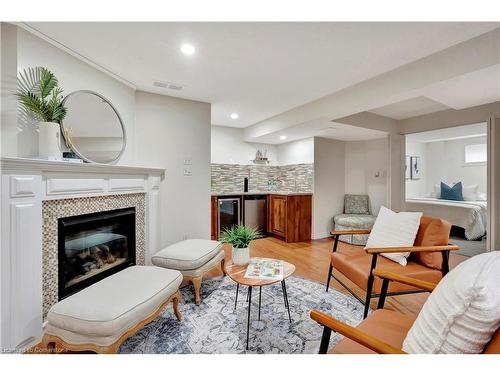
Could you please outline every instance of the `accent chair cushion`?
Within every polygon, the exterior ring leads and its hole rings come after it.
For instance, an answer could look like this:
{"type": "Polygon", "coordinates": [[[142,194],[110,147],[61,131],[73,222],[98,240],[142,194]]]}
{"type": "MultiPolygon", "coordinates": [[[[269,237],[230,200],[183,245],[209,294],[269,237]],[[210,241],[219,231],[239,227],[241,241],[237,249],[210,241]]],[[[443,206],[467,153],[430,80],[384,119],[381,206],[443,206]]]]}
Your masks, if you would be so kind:
{"type": "MultiPolygon", "coordinates": [[[[449,244],[449,237],[451,228],[451,224],[443,219],[426,216],[422,216],[420,222],[419,230],[418,230],[414,244],[416,246],[444,246],[449,244]]],[[[428,267],[441,270],[442,266],[442,252],[422,252],[413,254],[416,261],[428,267]]]]}
{"type": "MultiPolygon", "coordinates": [[[[367,254],[362,247],[346,245],[338,247],[337,251],[331,254],[331,264],[334,268],[334,270],[339,272],[362,289],[366,291],[372,256],[371,254],[367,254]]],[[[442,277],[441,271],[427,267],[414,261],[409,260],[404,268],[398,263],[383,257],[378,257],[376,269],[396,273],[401,275],[418,279],[434,283],[438,283],[442,277]]],[[[388,292],[414,291],[420,289],[400,283],[390,282],[388,292]]],[[[380,293],[382,283],[382,279],[375,277],[373,287],[373,293],[380,293]]]]}
{"type": "Polygon", "coordinates": [[[484,349],[483,353],[486,354],[500,354],[500,329],[497,329],[497,330],[493,336],[491,341],[488,343],[484,349]]]}
{"type": "Polygon", "coordinates": [[[182,275],[179,271],[164,269],[152,266],[132,266],[102,280],[56,303],[49,311],[47,317],[47,333],[59,336],[70,343],[76,340],[91,341],[97,344],[105,345],[114,341],[124,333],[155,312],[164,301],[177,291],[182,281],[182,275]],[[94,337],[108,338],[106,342],[101,342],[94,337]],[[87,336],[88,340],[82,339],[82,336],[87,336]]]}
{"type": "Polygon", "coordinates": [[[441,190],[440,199],[449,200],[460,201],[464,201],[462,184],[463,183],[459,182],[455,184],[451,187],[446,184],[442,182],[441,183],[441,190]]]}
{"type": "Polygon", "coordinates": [[[152,258],[152,263],[157,266],[165,268],[175,269],[180,271],[187,270],[194,270],[200,268],[220,253],[222,247],[222,243],[218,241],[199,239],[189,239],[174,244],[156,253],[152,258]]]}
{"type": "Polygon", "coordinates": [[[369,215],[363,214],[341,214],[334,216],[334,220],[335,224],[342,225],[340,226],[360,229],[371,229],[376,220],[376,216],[369,215]]]}
{"type": "Polygon", "coordinates": [[[346,194],[344,198],[344,214],[369,214],[369,202],[368,195],[358,195],[346,194]]]}
{"type": "Polygon", "coordinates": [[[500,325],[500,252],[493,251],[472,257],[460,264],[449,272],[436,287],[427,300],[403,343],[403,350],[412,353],[445,353],[468,354],[481,353],[500,325]]]}
{"type": "MultiPolygon", "coordinates": [[[[397,213],[383,206],[382,206],[372,229],[365,248],[405,247],[409,247],[413,246],[419,228],[422,212],[401,212],[397,213]]],[[[409,252],[403,253],[381,253],[381,255],[406,267],[409,252]]]]}
{"type": "MultiPolygon", "coordinates": [[[[376,310],[359,324],[356,328],[396,348],[401,349],[404,338],[412,325],[415,319],[414,317],[393,311],[384,309],[376,310]]],[[[330,354],[377,354],[374,351],[348,338],[343,338],[336,346],[329,351],[330,354]]]]}

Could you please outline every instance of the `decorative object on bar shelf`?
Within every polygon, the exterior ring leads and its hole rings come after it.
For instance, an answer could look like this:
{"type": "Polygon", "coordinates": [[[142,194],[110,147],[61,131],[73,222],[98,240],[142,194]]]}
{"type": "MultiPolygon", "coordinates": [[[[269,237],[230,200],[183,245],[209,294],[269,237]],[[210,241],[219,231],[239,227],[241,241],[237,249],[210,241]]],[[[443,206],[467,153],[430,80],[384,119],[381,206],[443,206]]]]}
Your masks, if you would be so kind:
{"type": "Polygon", "coordinates": [[[241,225],[237,225],[239,226],[234,226],[229,229],[224,230],[220,239],[221,242],[226,243],[230,243],[232,246],[232,262],[236,265],[244,265],[248,264],[250,259],[250,254],[249,247],[251,241],[262,237],[261,231],[248,227],[241,225]]]}
{"type": "Polygon", "coordinates": [[[62,160],[61,140],[60,123],[66,115],[67,111],[63,101],[62,90],[59,86],[59,83],[53,72],[44,67],[35,67],[22,70],[24,71],[18,75],[18,88],[16,94],[19,104],[19,111],[22,125],[38,125],[39,139],[39,156],[44,159],[53,160],[62,160]]]}
{"type": "Polygon", "coordinates": [[[255,164],[269,164],[270,162],[270,161],[267,156],[267,149],[266,149],[263,151],[259,150],[257,150],[255,157],[256,158],[251,161],[255,164]]]}

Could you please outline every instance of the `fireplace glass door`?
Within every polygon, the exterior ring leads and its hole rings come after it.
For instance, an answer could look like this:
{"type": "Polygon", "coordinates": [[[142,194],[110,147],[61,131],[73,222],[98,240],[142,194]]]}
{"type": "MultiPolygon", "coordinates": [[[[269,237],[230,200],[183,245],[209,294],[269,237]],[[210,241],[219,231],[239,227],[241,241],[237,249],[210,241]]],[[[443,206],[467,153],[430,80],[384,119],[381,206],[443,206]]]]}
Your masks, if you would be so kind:
{"type": "Polygon", "coordinates": [[[59,262],[58,266],[59,280],[59,300],[94,283],[135,263],[135,208],[121,209],[59,219],[58,227],[59,231],[58,238],[59,262]]]}

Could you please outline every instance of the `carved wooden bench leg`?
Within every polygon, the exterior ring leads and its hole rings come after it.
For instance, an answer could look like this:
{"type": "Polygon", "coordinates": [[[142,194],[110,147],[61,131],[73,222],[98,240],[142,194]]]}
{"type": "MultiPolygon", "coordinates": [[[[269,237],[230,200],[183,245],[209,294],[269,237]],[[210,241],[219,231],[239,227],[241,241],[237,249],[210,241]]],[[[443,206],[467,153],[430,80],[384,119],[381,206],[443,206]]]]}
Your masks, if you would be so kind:
{"type": "Polygon", "coordinates": [[[198,306],[201,302],[201,291],[202,277],[195,277],[190,280],[194,287],[195,291],[195,302],[198,306]]]}
{"type": "Polygon", "coordinates": [[[221,261],[220,265],[222,273],[223,273],[223,276],[226,276],[225,265],[225,260],[224,257],[221,261]]]}
{"type": "Polygon", "coordinates": [[[178,291],[174,294],[173,301],[173,307],[174,313],[179,322],[180,321],[182,320],[182,315],[180,311],[179,310],[180,296],[180,292],[178,291]]]}
{"type": "Polygon", "coordinates": [[[51,336],[44,335],[42,341],[42,347],[47,349],[48,354],[55,354],[56,352],[56,342],[51,340],[50,337],[51,336]]]}

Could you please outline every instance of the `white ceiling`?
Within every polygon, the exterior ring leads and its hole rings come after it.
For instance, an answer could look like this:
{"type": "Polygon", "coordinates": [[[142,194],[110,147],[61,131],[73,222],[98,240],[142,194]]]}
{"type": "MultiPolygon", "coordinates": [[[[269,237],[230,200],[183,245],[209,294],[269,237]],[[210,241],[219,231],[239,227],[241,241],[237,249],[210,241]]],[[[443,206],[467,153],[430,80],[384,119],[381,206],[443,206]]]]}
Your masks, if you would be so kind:
{"type": "Polygon", "coordinates": [[[455,77],[451,79],[439,82],[414,92],[414,95],[422,95],[375,109],[371,109],[370,112],[398,120],[406,119],[412,117],[431,113],[452,108],[457,110],[489,103],[500,100],[500,65],[493,65],[493,66],[455,77]]]}
{"type": "Polygon", "coordinates": [[[279,144],[301,139],[317,136],[318,137],[333,139],[344,141],[357,141],[378,139],[387,137],[388,133],[381,131],[340,123],[328,121],[317,121],[315,122],[311,122],[306,129],[291,128],[279,133],[279,135],[271,134],[264,136],[259,139],[259,142],[269,144],[279,144]],[[286,140],[281,140],[279,136],[286,136],[286,140]]]}
{"type": "Polygon", "coordinates": [[[141,90],[212,103],[212,123],[226,126],[245,127],[418,59],[498,27],[495,23],[196,23],[27,23],[33,28],[131,83],[141,90]],[[184,85],[182,92],[152,86],[154,79],[184,85]],[[193,56],[182,55],[178,48],[185,42],[192,43],[198,50],[193,56]],[[239,113],[239,120],[233,120],[228,117],[233,112],[239,113]]]}
{"type": "Polygon", "coordinates": [[[487,133],[487,123],[480,123],[478,124],[473,124],[455,127],[440,129],[429,131],[411,134],[406,136],[407,141],[414,142],[425,143],[442,141],[449,140],[471,138],[482,136],[485,136],[487,133]]]}
{"type": "Polygon", "coordinates": [[[420,96],[385,106],[376,109],[370,110],[370,112],[383,116],[399,120],[406,119],[412,117],[444,110],[449,109],[449,107],[423,96],[420,96]]]}

